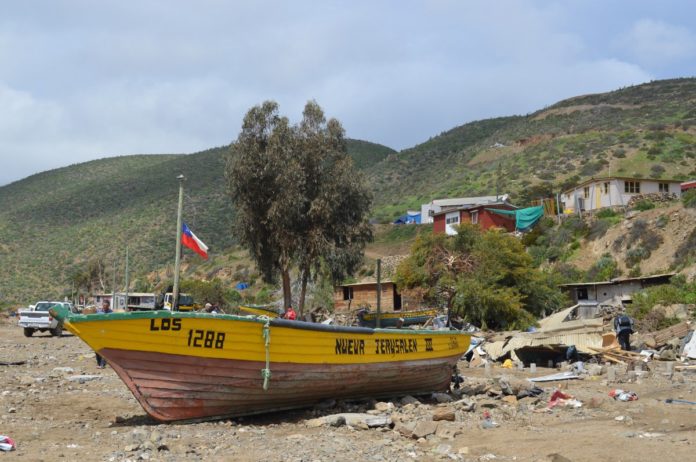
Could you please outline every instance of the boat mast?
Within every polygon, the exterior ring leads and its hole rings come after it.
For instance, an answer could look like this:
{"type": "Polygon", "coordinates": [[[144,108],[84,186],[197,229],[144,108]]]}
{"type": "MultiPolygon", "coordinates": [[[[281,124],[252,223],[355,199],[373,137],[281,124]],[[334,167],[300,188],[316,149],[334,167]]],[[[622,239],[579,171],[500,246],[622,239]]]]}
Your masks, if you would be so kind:
{"type": "Polygon", "coordinates": [[[181,258],[181,245],[182,223],[183,195],[183,183],[185,179],[184,174],[177,175],[177,180],[179,180],[179,196],[178,203],[177,222],[176,241],[175,262],[172,306],[172,311],[178,311],[179,285],[180,262],[181,258]]]}
{"type": "Polygon", "coordinates": [[[129,247],[127,243],[126,247],[126,251],[125,274],[125,311],[129,311],[128,307],[129,289],[129,247]]]}

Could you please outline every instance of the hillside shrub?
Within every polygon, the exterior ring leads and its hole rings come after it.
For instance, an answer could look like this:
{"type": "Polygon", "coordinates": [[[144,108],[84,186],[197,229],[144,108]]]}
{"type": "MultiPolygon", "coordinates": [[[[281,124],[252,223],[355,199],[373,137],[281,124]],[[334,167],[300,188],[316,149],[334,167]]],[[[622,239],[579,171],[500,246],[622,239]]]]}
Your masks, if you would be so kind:
{"type": "Polygon", "coordinates": [[[653,178],[660,178],[665,171],[666,171],[664,167],[658,164],[656,164],[651,166],[650,172],[650,176],[653,178]]]}
{"type": "Polygon", "coordinates": [[[594,222],[591,226],[587,237],[589,240],[593,240],[598,239],[604,236],[609,228],[611,227],[611,223],[607,220],[603,219],[599,219],[594,222]]]}
{"type": "Polygon", "coordinates": [[[687,208],[696,208],[696,188],[692,188],[692,189],[686,191],[682,196],[682,202],[684,207],[687,208]]]}
{"type": "Polygon", "coordinates": [[[633,302],[628,309],[629,315],[639,320],[644,319],[653,309],[657,305],[686,304],[696,304],[696,280],[688,284],[683,277],[674,276],[670,284],[661,285],[650,287],[633,294],[633,302]]]}
{"type": "Polygon", "coordinates": [[[620,214],[610,208],[603,208],[598,211],[595,215],[598,218],[610,218],[619,216],[620,214]]]}
{"type": "Polygon", "coordinates": [[[585,281],[607,281],[617,277],[621,274],[616,261],[609,253],[605,253],[589,268],[585,276],[585,281]]]}
{"type": "Polygon", "coordinates": [[[649,257],[650,253],[649,251],[641,246],[637,246],[630,249],[626,252],[626,257],[625,262],[628,267],[633,267],[641,261],[649,257]]]}
{"type": "Polygon", "coordinates": [[[655,204],[651,201],[646,199],[642,199],[642,200],[636,202],[632,208],[634,209],[632,210],[644,211],[648,210],[653,209],[655,208],[655,204]]]}
{"type": "Polygon", "coordinates": [[[684,267],[694,263],[696,263],[696,228],[694,228],[689,235],[679,247],[674,255],[674,267],[684,267]]]}

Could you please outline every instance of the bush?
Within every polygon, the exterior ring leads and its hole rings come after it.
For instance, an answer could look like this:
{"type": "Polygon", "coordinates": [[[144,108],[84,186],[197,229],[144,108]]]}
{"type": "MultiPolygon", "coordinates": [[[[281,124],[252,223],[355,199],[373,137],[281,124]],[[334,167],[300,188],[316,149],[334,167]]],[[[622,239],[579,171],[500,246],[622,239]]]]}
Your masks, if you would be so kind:
{"type": "Polygon", "coordinates": [[[629,307],[629,315],[639,320],[643,319],[646,315],[652,311],[655,305],[688,304],[696,303],[696,281],[686,284],[682,278],[675,277],[671,283],[652,287],[645,289],[634,294],[632,298],[633,302],[629,307]]]}
{"type": "Polygon", "coordinates": [[[696,188],[694,188],[687,190],[682,196],[682,202],[685,208],[696,208],[696,188]]]}
{"type": "Polygon", "coordinates": [[[617,263],[610,254],[606,253],[593,265],[588,270],[585,277],[585,281],[607,281],[617,277],[620,275],[617,263]]]}
{"type": "Polygon", "coordinates": [[[635,247],[630,249],[626,252],[626,265],[629,267],[633,267],[641,261],[650,256],[650,252],[644,248],[640,246],[635,247]]]}
{"type": "Polygon", "coordinates": [[[644,199],[641,200],[636,202],[633,207],[634,210],[644,211],[649,210],[655,208],[655,204],[651,201],[644,199]]]}
{"type": "Polygon", "coordinates": [[[587,238],[590,240],[594,240],[600,238],[604,236],[611,225],[611,223],[607,220],[600,219],[595,221],[591,226],[587,238]]]}
{"type": "Polygon", "coordinates": [[[656,165],[652,165],[650,171],[651,171],[650,176],[653,178],[660,178],[665,171],[665,168],[658,164],[654,164],[656,165]]]}
{"type": "Polygon", "coordinates": [[[597,218],[609,218],[616,217],[620,215],[617,212],[610,208],[603,208],[598,211],[595,215],[597,218]]]}

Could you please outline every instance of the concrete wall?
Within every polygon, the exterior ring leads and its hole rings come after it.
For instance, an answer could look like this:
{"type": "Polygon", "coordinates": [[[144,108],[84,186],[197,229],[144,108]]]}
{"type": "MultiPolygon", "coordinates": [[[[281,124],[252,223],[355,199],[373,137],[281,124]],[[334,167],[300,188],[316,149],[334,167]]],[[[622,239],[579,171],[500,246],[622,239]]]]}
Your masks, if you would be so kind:
{"type": "Polygon", "coordinates": [[[579,287],[573,287],[571,290],[571,295],[575,303],[583,301],[596,301],[599,303],[618,297],[626,299],[630,299],[632,294],[642,288],[642,287],[639,281],[629,281],[625,282],[613,284],[590,285],[579,287]],[[579,299],[578,294],[583,289],[587,290],[587,299],[579,299]]]}

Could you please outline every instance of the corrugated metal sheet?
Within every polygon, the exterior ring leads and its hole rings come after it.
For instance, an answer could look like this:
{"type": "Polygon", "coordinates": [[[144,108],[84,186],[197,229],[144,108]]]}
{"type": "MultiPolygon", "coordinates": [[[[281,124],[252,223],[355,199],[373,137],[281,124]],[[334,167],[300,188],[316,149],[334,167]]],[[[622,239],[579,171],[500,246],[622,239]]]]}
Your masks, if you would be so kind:
{"type": "Polygon", "coordinates": [[[555,332],[545,333],[541,332],[533,333],[519,333],[504,341],[493,342],[482,346],[494,361],[510,352],[515,360],[514,351],[525,346],[542,346],[563,345],[567,346],[574,345],[579,352],[590,354],[597,353],[590,348],[602,348],[603,344],[603,327],[601,326],[594,328],[586,328],[570,331],[555,332]]]}

